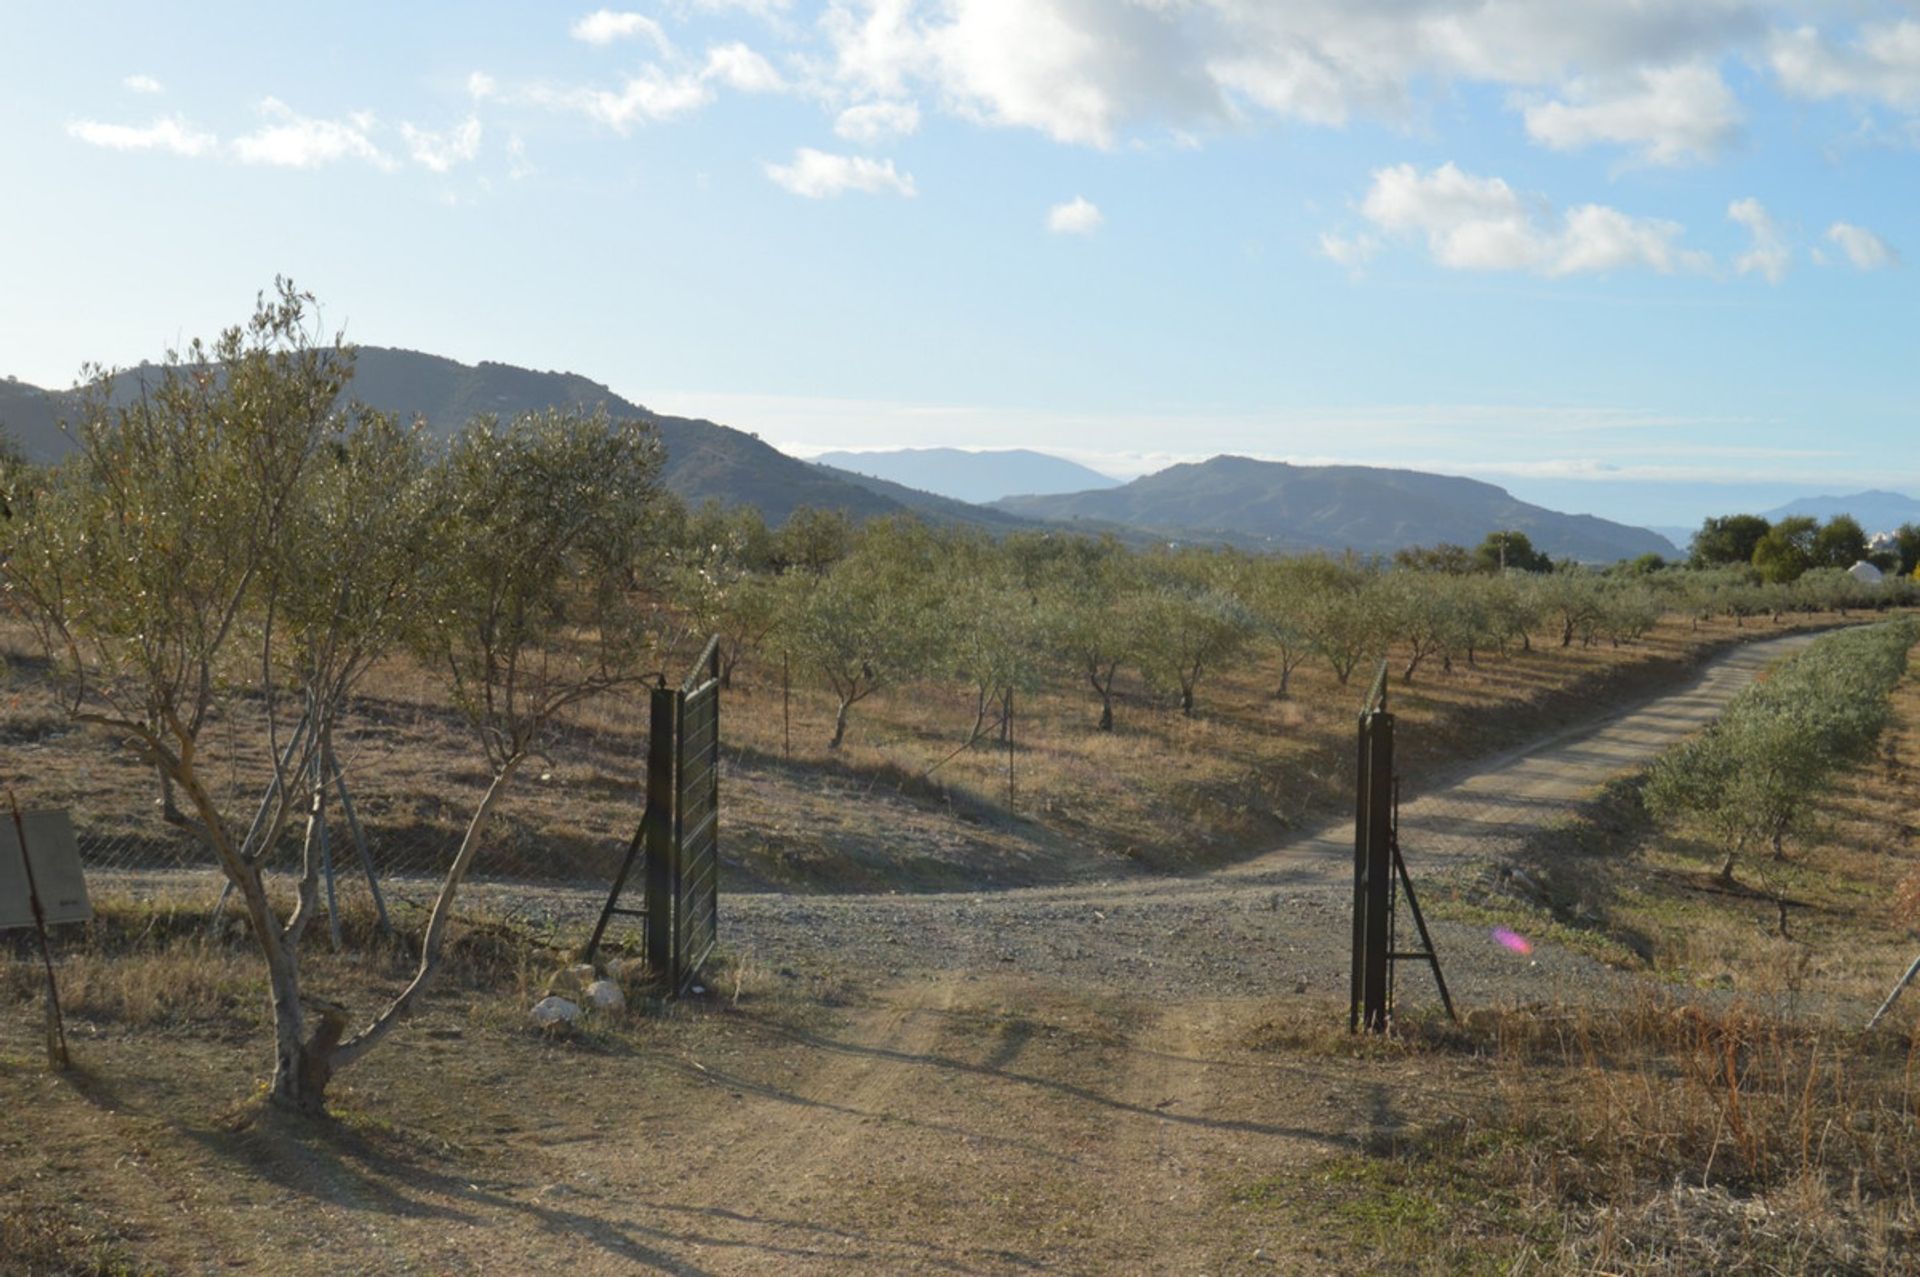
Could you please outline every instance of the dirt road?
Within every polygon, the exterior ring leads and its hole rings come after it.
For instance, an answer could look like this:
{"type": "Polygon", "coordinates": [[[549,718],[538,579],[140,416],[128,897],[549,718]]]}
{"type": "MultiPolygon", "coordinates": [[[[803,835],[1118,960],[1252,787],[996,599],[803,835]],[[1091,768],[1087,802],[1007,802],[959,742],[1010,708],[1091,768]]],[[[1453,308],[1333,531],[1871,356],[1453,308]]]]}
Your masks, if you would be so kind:
{"type": "MultiPolygon", "coordinates": [[[[1339,825],[1208,877],[976,894],[909,897],[729,898],[727,932],[745,990],[806,986],[818,1018],[799,1024],[738,1009],[705,1023],[698,1044],[662,1052],[637,1082],[645,1099],[628,1148],[616,1139],[583,1140],[553,1151],[556,1182],[592,1182],[592,1214],[609,1222],[598,1242],[573,1236],[554,1257],[583,1270],[618,1271],[635,1259],[678,1272],[1325,1272],[1338,1256],[1298,1226],[1314,1214],[1312,1169],[1451,1102],[1413,1062],[1313,1047],[1314,1023],[1342,1016],[1351,843],[1339,825]],[[641,1236],[644,1253],[608,1240],[641,1236]]],[[[1765,665],[1809,640],[1792,638],[1745,647],[1713,664],[1688,688],[1439,785],[1404,807],[1402,837],[1417,874],[1496,855],[1535,828],[1568,815],[1594,787],[1702,726],[1765,665]]],[[[1549,946],[1517,959],[1473,927],[1439,924],[1437,938],[1461,1005],[1592,995],[1615,974],[1549,946]]],[[[1408,977],[1403,1002],[1429,998],[1423,979],[1408,977]]],[[[1445,1085],[1476,1086],[1471,1061],[1445,1085]]]]}
{"type": "MultiPolygon", "coordinates": [[[[1214,874],[986,893],[875,897],[728,896],[722,905],[730,963],[707,994],[615,1038],[553,1045],[515,1027],[475,1026],[457,992],[436,996],[402,1049],[377,1053],[336,1086],[345,1121],[313,1133],[176,1132],[186,1084],[135,1039],[89,1041],[86,1051],[117,1089],[49,1111],[68,1145],[136,1149],[139,1173],[105,1209],[150,1231],[156,1258],[185,1271],[258,1263],[254,1240],[272,1238],[274,1271],[805,1273],[1057,1273],[1329,1272],[1353,1267],[1353,1236],[1326,1229],[1329,1178],[1375,1141],[1498,1091],[1496,1065],[1462,1056],[1439,1079],[1421,1057],[1352,1049],[1344,1034],[1351,842],[1343,823],[1214,874]]],[[[1410,777],[1401,838],[1417,879],[1468,867],[1574,811],[1591,789],[1702,725],[1766,664],[1810,640],[1793,637],[1745,646],[1711,664],[1690,687],[1456,777],[1410,777]]],[[[1475,927],[1439,922],[1435,937],[1460,1005],[1597,997],[1622,976],[1548,945],[1516,958],[1475,927]]],[[[205,1094],[238,1094],[251,1061],[215,1042],[186,1044],[205,1094]]],[[[552,893],[548,905],[571,922],[592,914],[594,900],[552,893]]],[[[1432,998],[1425,979],[1406,973],[1403,1008],[1432,998]]]]}

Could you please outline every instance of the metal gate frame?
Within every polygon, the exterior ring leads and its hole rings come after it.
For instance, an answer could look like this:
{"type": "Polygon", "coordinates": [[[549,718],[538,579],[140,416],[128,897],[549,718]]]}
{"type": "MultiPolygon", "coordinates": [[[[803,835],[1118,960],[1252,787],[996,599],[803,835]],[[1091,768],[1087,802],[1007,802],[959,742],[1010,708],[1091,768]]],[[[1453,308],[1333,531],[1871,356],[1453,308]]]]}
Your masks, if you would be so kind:
{"type": "Polygon", "coordinates": [[[1458,1019],[1399,844],[1399,787],[1394,755],[1395,718],[1387,709],[1387,663],[1383,659],[1359,716],[1356,800],[1353,922],[1349,1030],[1386,1033],[1392,1021],[1396,964],[1406,960],[1429,963],[1448,1018],[1458,1019]],[[1415,951],[1397,950],[1397,896],[1403,892],[1423,947],[1415,951]]]}
{"type": "Polygon", "coordinates": [[[590,961],[613,914],[643,917],[646,960],[675,997],[687,990],[717,943],[720,713],[719,696],[720,668],[719,637],[712,637],[679,689],[661,685],[651,691],[645,811],[584,955],[590,961]],[[636,857],[643,858],[644,907],[637,909],[620,907],[619,901],[636,857]]]}

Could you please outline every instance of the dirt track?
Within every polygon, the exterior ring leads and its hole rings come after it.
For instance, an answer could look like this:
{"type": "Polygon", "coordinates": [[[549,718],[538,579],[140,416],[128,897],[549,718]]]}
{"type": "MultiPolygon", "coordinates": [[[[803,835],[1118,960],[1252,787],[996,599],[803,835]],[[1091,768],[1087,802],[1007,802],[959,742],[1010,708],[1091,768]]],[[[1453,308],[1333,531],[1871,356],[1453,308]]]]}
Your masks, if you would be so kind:
{"type": "MultiPolygon", "coordinates": [[[[1343,1015],[1351,850],[1348,828],[1338,825],[1212,876],[973,894],[905,897],[728,897],[725,941],[743,959],[746,985],[806,987],[830,1007],[805,1024],[740,1009],[642,1065],[628,1139],[555,1136],[552,1187],[521,1192],[588,1192],[568,1208],[600,1221],[599,1232],[528,1237],[532,1249],[583,1270],[618,1271],[636,1260],[678,1272],[1323,1272],[1336,1260],[1299,1227],[1315,1211],[1305,1170],[1450,1102],[1412,1062],[1263,1047],[1276,1019],[1343,1015]],[[682,1150],[679,1159],[639,1154],[638,1147],[682,1150]]],[[[1402,839],[1418,876],[1499,854],[1529,831],[1566,816],[1596,786],[1702,725],[1767,663],[1810,640],[1801,636],[1745,647],[1710,665],[1690,687],[1429,790],[1403,809],[1402,839]]],[[[1439,923],[1436,937],[1461,1005],[1599,995],[1623,977],[1549,946],[1517,959],[1472,927],[1439,923]]],[[[1432,997],[1415,971],[1402,982],[1405,1005],[1432,997]]]]}
{"type": "MultiPolygon", "coordinates": [[[[153,1219],[154,1201],[176,1202],[190,1228],[152,1224],[156,1258],[187,1271],[228,1267],[256,1235],[277,1236],[276,1271],[808,1273],[1328,1272],[1353,1260],[1317,1228],[1316,1166],[1447,1108],[1464,1089],[1482,1097],[1498,1086],[1493,1065],[1461,1058],[1441,1081],[1416,1057],[1351,1052],[1314,1026],[1344,1023],[1351,843],[1340,824],[1215,874],[985,893],[875,897],[726,896],[723,940],[736,959],[708,996],[644,1024],[635,1045],[548,1044],[525,1032],[486,1030],[488,1051],[463,1050],[466,1009],[454,995],[436,999],[402,1045],[342,1077],[339,1107],[373,1116],[316,1134],[248,1136],[238,1151],[252,1189],[235,1201],[228,1137],[167,1138],[183,1095],[137,1045],[88,1044],[120,1089],[66,1109],[61,1141],[116,1150],[146,1122],[142,1158],[96,1190],[123,1219],[153,1219]],[[365,1122],[426,1123],[451,1152],[423,1152],[365,1122]]],[[[1594,787],[1700,726],[1766,663],[1810,640],[1793,637],[1745,646],[1705,668],[1691,687],[1453,779],[1410,777],[1401,838],[1417,880],[1473,865],[1571,812],[1594,787]]],[[[1435,936],[1461,1006],[1603,995],[1625,977],[1548,945],[1517,959],[1475,927],[1439,922],[1435,936]]],[[[236,1094],[234,1051],[220,1042],[204,1046],[208,1094],[236,1094]]],[[[572,924],[596,906],[584,893],[550,893],[544,904],[572,924]]],[[[1422,973],[1405,973],[1403,1007],[1432,998],[1422,973]]]]}
{"type": "MultiPolygon", "coordinates": [[[[1009,970],[1117,993],[1163,997],[1254,996],[1345,988],[1353,849],[1351,823],[1342,821],[1220,872],[1198,877],[1129,879],[1099,884],[996,892],[877,897],[736,896],[724,903],[724,942],[752,959],[787,969],[833,967],[870,978],[903,979],[922,971],[978,973],[1009,970]]],[[[1500,859],[1536,831],[1568,817],[1603,782],[1633,768],[1712,720],[1726,700],[1772,661],[1813,641],[1809,634],[1745,645],[1707,665],[1689,686],[1600,722],[1575,725],[1542,743],[1433,784],[1409,775],[1401,817],[1401,842],[1416,880],[1500,859]]],[[[1484,931],[1439,923],[1435,935],[1457,994],[1469,1003],[1570,995],[1569,981],[1586,989],[1604,970],[1575,955],[1541,948],[1529,964],[1489,945],[1484,931]]],[[[1431,992],[1423,979],[1404,986],[1413,1005],[1431,992]]]]}

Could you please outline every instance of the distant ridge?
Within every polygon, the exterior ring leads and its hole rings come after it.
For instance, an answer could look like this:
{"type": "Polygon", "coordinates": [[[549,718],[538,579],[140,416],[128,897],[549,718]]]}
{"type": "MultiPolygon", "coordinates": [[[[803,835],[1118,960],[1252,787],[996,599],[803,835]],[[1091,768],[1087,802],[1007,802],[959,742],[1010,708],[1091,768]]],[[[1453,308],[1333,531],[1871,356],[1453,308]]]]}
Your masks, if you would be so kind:
{"type": "Polygon", "coordinates": [[[1892,530],[1905,523],[1920,522],[1920,500],[1899,493],[1882,490],[1869,490],[1846,496],[1821,496],[1801,498],[1762,513],[1770,522],[1787,517],[1813,517],[1824,521],[1840,514],[1847,514],[1856,519],[1868,534],[1892,530]]]}
{"type": "Polygon", "coordinates": [[[1015,495],[1071,493],[1119,486],[1120,481],[1080,464],[1049,454],[1028,449],[970,450],[946,447],[830,452],[812,458],[819,463],[967,502],[984,503],[1015,495]]]}
{"type": "MultiPolygon", "coordinates": [[[[946,498],[835,471],[783,454],[751,434],[706,420],[662,415],[621,397],[602,384],[574,373],[541,371],[486,360],[474,366],[440,356],[397,348],[358,346],[352,393],[371,407],[407,418],[422,417],[434,432],[448,435],[476,414],[512,415],[554,407],[589,410],[603,406],[615,417],[639,418],[655,425],[666,448],[665,485],[692,505],[712,500],[756,506],[771,523],[780,524],[799,506],[842,510],[859,519],[911,511],[938,522],[966,522],[992,528],[1027,526],[1030,521],[1011,513],[967,506],[946,498]]],[[[55,423],[75,409],[72,392],[44,390],[19,381],[0,381],[0,421],[32,461],[49,462],[64,456],[72,444],[55,423]]],[[[150,365],[118,374],[115,395],[135,394],[141,377],[158,375],[150,365]]]]}
{"type": "Polygon", "coordinates": [[[1518,500],[1497,486],[1475,480],[1414,471],[1354,466],[1301,466],[1222,455],[1205,462],[1178,465],[1109,490],[1054,496],[1011,497],[995,503],[998,508],[1030,517],[1064,521],[1083,519],[1122,523],[1188,536],[1252,540],[1279,550],[1320,549],[1385,555],[1407,546],[1449,542],[1472,546],[1497,529],[1525,531],[1536,547],[1557,558],[1603,563],[1650,553],[1670,556],[1675,548],[1656,533],[1593,516],[1563,514],[1518,500]]]}

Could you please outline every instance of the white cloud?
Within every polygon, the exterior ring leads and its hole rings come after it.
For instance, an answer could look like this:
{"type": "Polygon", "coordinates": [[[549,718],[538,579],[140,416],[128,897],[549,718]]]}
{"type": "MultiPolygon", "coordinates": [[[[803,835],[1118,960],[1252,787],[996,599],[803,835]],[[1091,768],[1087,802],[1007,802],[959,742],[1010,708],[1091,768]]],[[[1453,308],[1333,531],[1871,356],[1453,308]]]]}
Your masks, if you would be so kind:
{"type": "Polygon", "coordinates": [[[988,123],[1035,129],[1059,141],[1109,147],[1142,127],[1163,128],[1176,136],[1261,113],[1336,126],[1361,113],[1411,123],[1419,89],[1478,82],[1534,92],[1564,90],[1565,100],[1542,108],[1541,131],[1570,145],[1609,140],[1640,147],[1656,158],[1710,154],[1725,144],[1739,111],[1713,67],[1719,60],[1764,39],[1771,0],[1623,0],[1567,5],[1522,0],[1023,0],[831,0],[821,25],[835,55],[831,76],[843,92],[901,99],[923,84],[950,111],[988,123]]]}
{"type": "Polygon", "coordinates": [[[1872,231],[1840,220],[1831,225],[1825,233],[1825,238],[1840,248],[1854,267],[1861,270],[1876,270],[1898,265],[1900,260],[1898,253],[1889,243],[1872,231]]]}
{"type": "Polygon", "coordinates": [[[875,160],[867,157],[831,154],[804,147],[796,151],[793,161],[786,165],[766,164],[765,171],[772,181],[795,194],[814,199],[833,197],[848,191],[871,193],[892,193],[911,198],[917,192],[912,176],[897,172],[892,160],[875,160]]]}
{"type": "Polygon", "coordinates": [[[1786,273],[1792,255],[1779,225],[1756,198],[1748,197],[1731,203],[1727,211],[1728,218],[1747,227],[1752,236],[1752,248],[1734,259],[1735,268],[1740,274],[1758,273],[1770,283],[1779,283],[1786,273]]]}
{"type": "Polygon", "coordinates": [[[1085,235],[1097,230],[1104,223],[1104,216],[1096,205],[1080,196],[1076,196],[1073,200],[1054,205],[1048,211],[1046,222],[1048,230],[1055,233],[1085,235]]]}
{"type": "Polygon", "coordinates": [[[280,100],[269,97],[257,109],[268,122],[253,132],[234,139],[231,153],[243,163],[296,168],[312,168],[348,159],[361,160],[390,170],[396,163],[372,141],[370,135],[377,121],[370,113],[355,113],[340,119],[324,119],[300,116],[280,100]]]}
{"type": "Polygon", "coordinates": [[[783,91],[786,86],[781,76],[766,59],[743,43],[735,42],[714,47],[709,50],[702,79],[719,81],[738,91],[756,93],[783,91]]]}
{"type": "Polygon", "coordinates": [[[909,135],[917,131],[920,121],[919,107],[912,102],[876,101],[848,107],[839,113],[834,126],[836,134],[848,140],[867,145],[871,145],[909,135]]]}
{"type": "Polygon", "coordinates": [[[624,39],[643,38],[651,43],[663,54],[671,52],[671,45],[663,29],[655,20],[637,12],[600,9],[576,21],[568,32],[574,39],[602,46],[624,39]]]}
{"type": "Polygon", "coordinates": [[[1623,79],[1602,83],[1577,78],[1567,86],[1567,99],[1532,103],[1524,107],[1525,130],[1536,140],[1556,150],[1575,150],[1600,142],[1638,147],[1645,162],[1667,165],[1714,159],[1739,136],[1742,117],[1738,102],[1716,68],[1701,63],[1641,70],[1623,79]]]}
{"type": "Polygon", "coordinates": [[[1377,236],[1363,232],[1350,237],[1327,232],[1319,236],[1319,250],[1322,255],[1340,265],[1353,270],[1364,265],[1377,255],[1382,246],[1377,236]]]}
{"type": "Polygon", "coordinates": [[[150,75],[142,74],[133,74],[125,77],[122,82],[124,87],[134,93],[154,95],[164,93],[164,87],[160,81],[150,75]]]}
{"type": "Polygon", "coordinates": [[[1449,162],[1423,175],[1410,163],[1377,170],[1359,212],[1381,232],[1424,237],[1434,262],[1449,269],[1524,271],[1551,277],[1643,267],[1661,273],[1706,270],[1711,263],[1705,255],[1677,245],[1684,228],[1671,221],[1635,217],[1608,206],[1589,204],[1572,207],[1556,222],[1546,201],[1523,197],[1502,179],[1474,177],[1449,162]]]}
{"type": "Polygon", "coordinates": [[[624,134],[640,124],[665,121],[697,110],[713,101],[713,91],[701,76],[689,74],[671,74],[655,66],[627,79],[618,91],[580,87],[567,89],[535,88],[525,96],[539,105],[582,113],[624,134]]]}
{"type": "Polygon", "coordinates": [[[471,117],[453,129],[441,131],[423,130],[409,123],[402,123],[400,129],[412,159],[432,172],[446,173],[459,164],[471,161],[477,156],[482,136],[482,128],[478,118],[471,117]]]}
{"type": "Polygon", "coordinates": [[[157,118],[143,127],[82,120],[70,122],[67,129],[70,136],[94,146],[117,150],[158,150],[190,158],[213,152],[219,144],[216,135],[192,128],[181,116],[157,118]]]}
{"type": "Polygon", "coordinates": [[[1920,19],[1865,25],[1852,45],[1840,46],[1828,41],[1812,26],[1775,34],[1769,54],[1773,69],[1783,87],[1796,95],[1812,98],[1848,97],[1876,101],[1900,109],[1920,109],[1920,19]]]}
{"type": "Polygon", "coordinates": [[[470,73],[466,81],[466,91],[474,101],[483,101],[498,95],[498,83],[494,77],[482,71],[477,70],[470,73]]]}

